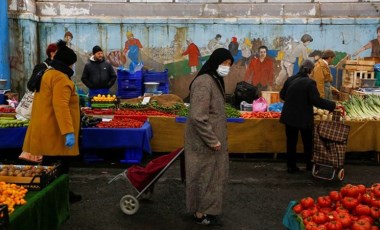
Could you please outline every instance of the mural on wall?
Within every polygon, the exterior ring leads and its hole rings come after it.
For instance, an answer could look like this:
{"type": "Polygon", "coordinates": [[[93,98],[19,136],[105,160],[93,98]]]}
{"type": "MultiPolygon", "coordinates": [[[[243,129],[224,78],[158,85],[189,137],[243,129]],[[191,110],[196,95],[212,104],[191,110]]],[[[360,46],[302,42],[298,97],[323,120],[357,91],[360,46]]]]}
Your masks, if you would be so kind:
{"type": "MultiPolygon", "coordinates": [[[[140,69],[141,63],[146,70],[161,71],[168,69],[170,80],[170,92],[178,95],[183,98],[188,95],[188,87],[202,65],[216,48],[223,47],[230,50],[235,59],[229,75],[226,79],[226,93],[230,94],[234,91],[237,82],[245,80],[255,85],[261,90],[280,90],[284,80],[298,70],[299,63],[306,58],[314,59],[321,55],[317,51],[329,48],[335,50],[344,50],[348,48],[337,43],[326,47],[326,40],[323,36],[336,37],[336,31],[333,33],[326,29],[322,30],[319,26],[307,25],[292,26],[290,31],[288,26],[268,25],[204,25],[196,24],[156,25],[140,24],[136,25],[128,24],[104,24],[98,25],[90,24],[41,23],[39,27],[40,40],[39,47],[43,50],[50,43],[64,38],[69,40],[68,45],[78,54],[78,60],[74,67],[75,73],[73,79],[81,93],[85,94],[89,91],[80,80],[84,66],[91,54],[92,46],[99,45],[103,49],[106,59],[116,69],[121,67],[133,71],[136,67],[140,69]]],[[[347,52],[337,52],[336,62],[345,56],[347,52]]],[[[117,83],[111,89],[112,94],[117,91],[117,83]]],[[[40,60],[44,59],[42,51],[41,56],[40,60]]],[[[348,33],[346,28],[344,33],[348,33]]]]}

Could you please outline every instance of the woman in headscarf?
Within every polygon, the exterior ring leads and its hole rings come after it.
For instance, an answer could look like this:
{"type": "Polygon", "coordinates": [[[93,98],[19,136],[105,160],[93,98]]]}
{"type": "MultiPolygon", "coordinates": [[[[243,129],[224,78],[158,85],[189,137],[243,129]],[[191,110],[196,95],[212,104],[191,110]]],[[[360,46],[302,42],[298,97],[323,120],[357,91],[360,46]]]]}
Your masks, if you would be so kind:
{"type": "Polygon", "coordinates": [[[204,225],[219,225],[221,224],[217,216],[221,214],[222,210],[222,203],[224,187],[227,183],[228,172],[229,168],[229,159],[227,149],[227,129],[225,109],[225,92],[224,77],[228,75],[230,68],[234,60],[231,54],[227,49],[219,48],[214,51],[206,62],[190,85],[190,109],[186,125],[185,136],[186,188],[186,200],[187,210],[194,215],[194,219],[196,223],[204,225]]]}

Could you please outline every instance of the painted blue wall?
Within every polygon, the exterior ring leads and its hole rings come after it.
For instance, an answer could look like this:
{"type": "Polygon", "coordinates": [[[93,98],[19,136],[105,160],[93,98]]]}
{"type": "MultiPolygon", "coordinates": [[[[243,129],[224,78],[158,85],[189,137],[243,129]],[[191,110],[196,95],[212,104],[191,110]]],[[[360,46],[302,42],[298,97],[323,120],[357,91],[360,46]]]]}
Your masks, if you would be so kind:
{"type": "Polygon", "coordinates": [[[10,74],[9,55],[9,38],[7,9],[8,9],[7,5],[7,1],[0,1],[0,78],[8,80],[7,81],[6,89],[10,89],[10,74]]]}

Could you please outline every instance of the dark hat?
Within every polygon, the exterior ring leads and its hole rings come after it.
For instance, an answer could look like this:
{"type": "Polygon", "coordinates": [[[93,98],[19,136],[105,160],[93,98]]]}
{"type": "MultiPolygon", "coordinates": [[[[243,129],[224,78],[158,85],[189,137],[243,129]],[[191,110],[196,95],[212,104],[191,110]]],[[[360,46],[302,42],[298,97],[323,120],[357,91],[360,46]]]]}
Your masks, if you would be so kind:
{"type": "Polygon", "coordinates": [[[307,59],[305,60],[304,60],[300,66],[299,72],[304,73],[310,74],[312,71],[314,67],[314,63],[311,60],[307,59]]]}
{"type": "Polygon", "coordinates": [[[93,47],[92,52],[94,54],[96,54],[98,52],[103,52],[101,48],[101,47],[96,45],[96,46],[93,47]]]}
{"type": "Polygon", "coordinates": [[[62,40],[60,40],[57,42],[58,50],[54,57],[55,60],[58,60],[69,66],[73,65],[77,60],[77,56],[73,50],[66,46],[66,42],[62,40]]]}

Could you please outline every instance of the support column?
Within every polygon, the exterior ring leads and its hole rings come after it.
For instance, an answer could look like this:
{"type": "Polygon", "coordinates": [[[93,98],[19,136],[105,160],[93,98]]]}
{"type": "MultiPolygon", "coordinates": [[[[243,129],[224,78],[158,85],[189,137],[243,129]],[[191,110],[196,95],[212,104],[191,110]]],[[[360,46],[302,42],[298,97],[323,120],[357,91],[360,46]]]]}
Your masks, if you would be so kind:
{"type": "Polygon", "coordinates": [[[8,14],[8,1],[0,0],[0,78],[8,80],[7,81],[6,89],[10,89],[10,73],[9,52],[9,45],[8,14]]]}

